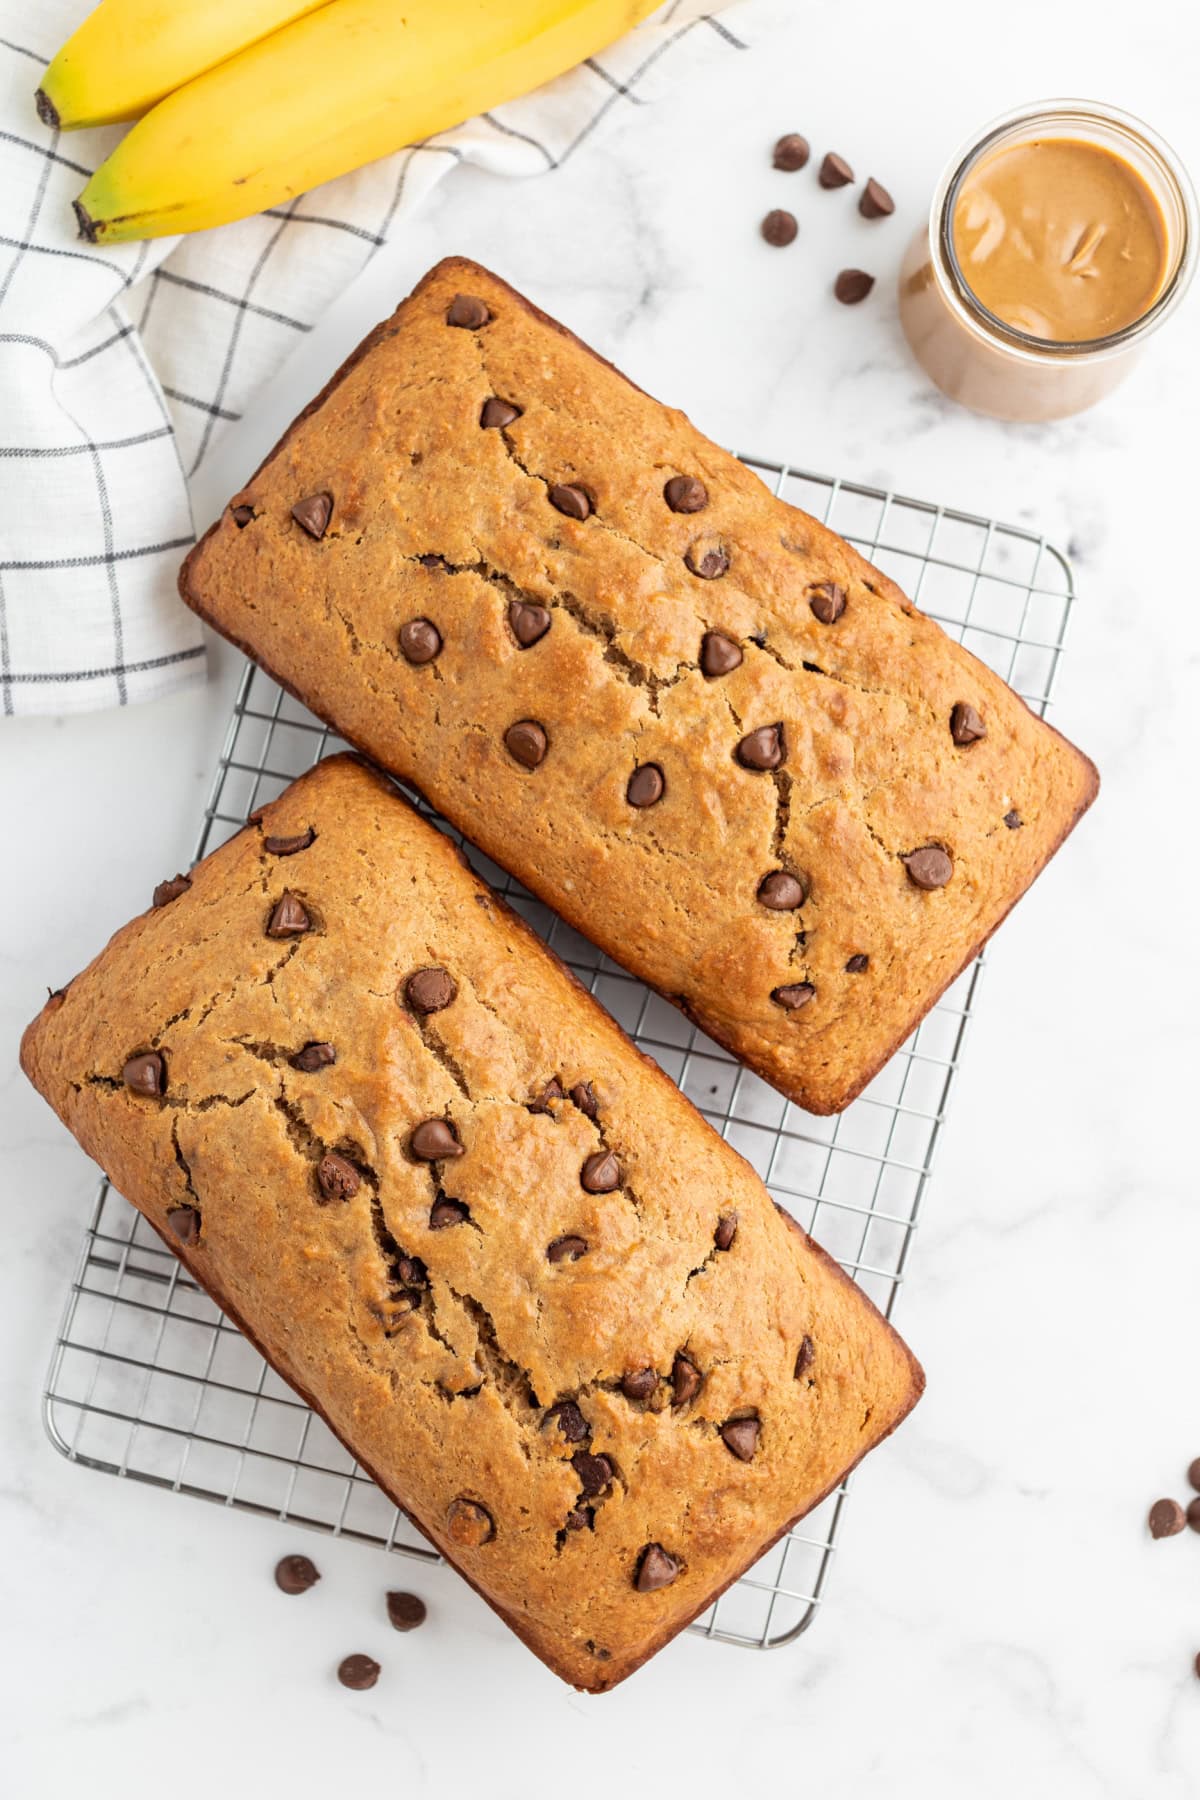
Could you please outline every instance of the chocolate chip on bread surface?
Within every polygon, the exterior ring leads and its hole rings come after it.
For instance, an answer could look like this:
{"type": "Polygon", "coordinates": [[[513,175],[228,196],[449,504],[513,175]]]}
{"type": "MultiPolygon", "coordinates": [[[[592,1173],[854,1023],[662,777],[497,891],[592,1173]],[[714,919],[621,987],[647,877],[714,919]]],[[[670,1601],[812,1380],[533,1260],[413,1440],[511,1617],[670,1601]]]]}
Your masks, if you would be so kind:
{"type": "Polygon", "coordinates": [[[21,1048],[24,1070],[91,1154],[288,1381],[321,1412],[354,1455],[546,1662],[569,1682],[601,1690],[622,1679],[696,1615],[902,1418],[921,1391],[920,1368],[868,1300],[772,1203],[760,1180],[515,916],[470,873],[452,844],[355,757],[323,762],[193,870],[187,889],[128,924],[28,1029],[21,1048]],[[311,928],[276,938],[266,930],[287,884],[311,928]]]}
{"type": "Polygon", "coordinates": [[[1097,791],[1094,767],[835,533],[771,494],[759,479],[482,267],[454,258],[438,265],[336,375],[188,558],[180,580],[185,600],[385,768],[414,783],[451,822],[616,960],[682,1007],[701,1028],[803,1107],[825,1113],[847,1106],[978,950],[1064,838],[1097,791]],[[769,871],[804,883],[802,908],[774,908],[760,892],[769,871]],[[313,495],[332,501],[320,536],[306,527],[313,495]],[[810,989],[804,1007],[779,1006],[776,994],[810,989]]]}

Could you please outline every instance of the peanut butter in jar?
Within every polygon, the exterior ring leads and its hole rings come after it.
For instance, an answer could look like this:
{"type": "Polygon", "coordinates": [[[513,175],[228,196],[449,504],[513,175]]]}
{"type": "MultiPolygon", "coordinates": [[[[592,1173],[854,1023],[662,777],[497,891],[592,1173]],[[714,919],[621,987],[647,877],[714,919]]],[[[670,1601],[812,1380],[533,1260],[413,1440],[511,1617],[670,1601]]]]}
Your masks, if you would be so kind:
{"type": "Polygon", "coordinates": [[[1065,102],[1016,113],[992,126],[952,164],[935,197],[928,225],[917,234],[901,271],[900,318],[914,353],[937,384],[952,397],[977,410],[1007,419],[1034,421],[1067,416],[1095,403],[1122,379],[1142,342],[1182,299],[1196,257],[1196,206],[1185,172],[1166,147],[1134,119],[1088,103],[1065,102]]]}

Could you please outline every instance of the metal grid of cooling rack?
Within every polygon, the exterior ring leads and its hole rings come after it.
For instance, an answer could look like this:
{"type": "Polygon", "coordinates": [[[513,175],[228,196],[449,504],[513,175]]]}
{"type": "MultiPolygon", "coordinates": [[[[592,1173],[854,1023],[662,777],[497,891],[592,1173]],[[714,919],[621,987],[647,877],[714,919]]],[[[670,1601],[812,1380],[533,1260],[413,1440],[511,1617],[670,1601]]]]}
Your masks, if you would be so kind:
{"type": "MultiPolygon", "coordinates": [[[[66,1457],[92,1468],[438,1562],[438,1556],[207,1297],[139,1216],[108,1184],[102,1182],[57,1340],[45,1394],[46,1430],[66,1457]]],[[[534,925],[628,1031],[761,1174],[775,1198],[834,1255],[889,1317],[894,1308],[978,989],[981,962],[969,968],[855,1104],[835,1119],[814,1118],[783,1099],[472,849],[474,866],[534,925]]],[[[1044,715],[1056,675],[1074,596],[1069,561],[1035,532],[745,455],[776,493],[838,529],[1044,715]]],[[[246,666],[197,843],[197,859],[241,828],[249,812],[342,743],[255,667],[246,666]]],[[[812,1622],[826,1586],[847,1492],[844,1483],[713,1606],[691,1629],[727,1643],[767,1649],[793,1640],[812,1622]]]]}

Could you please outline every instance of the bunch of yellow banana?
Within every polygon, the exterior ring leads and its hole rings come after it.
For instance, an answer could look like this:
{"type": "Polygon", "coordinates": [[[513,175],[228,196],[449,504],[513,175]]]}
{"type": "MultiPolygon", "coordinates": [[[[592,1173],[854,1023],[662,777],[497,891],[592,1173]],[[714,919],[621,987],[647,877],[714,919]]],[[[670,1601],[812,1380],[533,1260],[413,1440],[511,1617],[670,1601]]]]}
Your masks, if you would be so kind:
{"type": "Polygon", "coordinates": [[[76,206],[81,233],[91,241],[108,243],[192,231],[246,217],[529,91],[601,49],[652,12],[662,0],[326,0],[103,0],[49,66],[36,100],[44,121],[65,129],[136,117],[137,123],[88,182],[76,206]]]}

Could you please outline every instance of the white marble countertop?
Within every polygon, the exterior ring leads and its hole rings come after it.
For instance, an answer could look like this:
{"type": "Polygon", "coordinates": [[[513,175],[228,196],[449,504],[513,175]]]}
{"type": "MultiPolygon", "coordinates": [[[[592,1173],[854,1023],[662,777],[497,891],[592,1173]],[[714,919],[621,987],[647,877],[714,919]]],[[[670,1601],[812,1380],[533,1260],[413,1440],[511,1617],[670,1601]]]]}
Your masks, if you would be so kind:
{"type": "Polygon", "coordinates": [[[1200,1235],[1193,1128],[1197,1020],[1195,718],[1200,697],[1200,623],[1194,562],[1200,372],[1198,295],[1122,390],[1093,415],[1049,429],[1004,427],[954,411],[908,360],[889,285],[944,158],[990,114],[1049,93],[1095,94],[1150,118],[1200,172],[1195,86],[1200,30],[1191,0],[1146,0],[1119,30],[1088,0],[1011,0],[999,15],[946,0],[769,3],[753,8],[756,49],[663,105],[620,113],[566,169],[521,188],[461,171],[295,355],[253,419],[231,429],[195,497],[203,522],[357,338],[439,254],[460,250],[491,264],[718,439],[1041,528],[1075,554],[1080,597],[1053,718],[1100,762],[1105,784],[1096,810],[998,938],[897,1318],[928,1369],[928,1397],[857,1481],[826,1607],[805,1639],[764,1656],[683,1639],[613,1697],[592,1701],[562,1689],[454,1577],[71,1467],[49,1448],[38,1417],[41,1382],[94,1184],[91,1167],[15,1070],[16,1041],[45,987],[75,970],[189,852],[237,670],[222,649],[207,688],[144,710],[0,725],[0,1125],[5,1189],[0,1266],[0,1764],[13,1797],[310,1794],[364,1790],[529,1800],[582,1788],[632,1796],[788,1792],[984,1800],[1019,1794],[1181,1800],[1200,1785],[1200,1542],[1150,1543],[1143,1514],[1200,1452],[1193,1329],[1200,1235]],[[789,128],[882,178],[899,198],[896,219],[869,227],[811,177],[773,174],[768,146],[789,128]],[[379,1599],[389,1579],[427,1594],[431,1623],[405,1639],[380,1626],[379,1599]],[[293,1547],[314,1552],[326,1578],[304,1601],[284,1601],[269,1581],[274,1558],[293,1547]],[[331,1668],[351,1648],[380,1654],[386,1678],[367,1696],[340,1690],[331,1668]],[[881,276],[876,295],[856,311],[828,299],[832,272],[860,260],[881,276]],[[800,214],[801,241],[780,253],[757,240],[758,217],[780,203],[800,214]]]}

